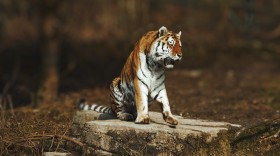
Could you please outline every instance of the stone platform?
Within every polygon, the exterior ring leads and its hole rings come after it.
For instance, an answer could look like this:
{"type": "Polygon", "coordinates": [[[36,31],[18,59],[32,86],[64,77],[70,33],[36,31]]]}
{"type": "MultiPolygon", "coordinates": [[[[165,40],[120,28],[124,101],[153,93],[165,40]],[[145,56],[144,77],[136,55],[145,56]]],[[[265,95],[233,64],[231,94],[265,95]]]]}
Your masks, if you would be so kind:
{"type": "Polygon", "coordinates": [[[151,112],[149,114],[151,119],[151,123],[146,125],[138,124],[131,122],[120,121],[113,116],[108,114],[103,114],[92,111],[78,111],[73,120],[72,130],[74,135],[79,138],[89,146],[92,150],[89,151],[90,154],[103,155],[229,155],[231,150],[230,145],[230,140],[232,137],[234,132],[239,129],[240,125],[232,124],[224,122],[218,122],[195,119],[186,119],[180,116],[175,116],[178,120],[179,124],[176,126],[170,125],[164,122],[161,113],[151,112]]]}

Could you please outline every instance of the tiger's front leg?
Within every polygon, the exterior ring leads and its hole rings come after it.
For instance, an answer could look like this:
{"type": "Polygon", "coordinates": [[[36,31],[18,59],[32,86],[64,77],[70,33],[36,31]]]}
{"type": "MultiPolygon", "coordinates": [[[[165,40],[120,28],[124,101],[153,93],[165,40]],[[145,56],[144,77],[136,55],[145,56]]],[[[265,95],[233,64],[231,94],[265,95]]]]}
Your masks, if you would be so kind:
{"type": "Polygon", "coordinates": [[[156,100],[158,102],[161,104],[162,112],[164,120],[168,123],[173,125],[177,125],[178,123],[177,119],[172,115],[170,108],[169,101],[167,95],[165,87],[164,89],[160,90],[157,95],[156,100]]]}
{"type": "Polygon", "coordinates": [[[150,120],[150,118],[148,114],[148,87],[146,83],[145,82],[138,80],[140,79],[136,79],[134,80],[135,94],[135,99],[137,111],[137,117],[135,121],[135,123],[142,124],[149,124],[150,120]]]}

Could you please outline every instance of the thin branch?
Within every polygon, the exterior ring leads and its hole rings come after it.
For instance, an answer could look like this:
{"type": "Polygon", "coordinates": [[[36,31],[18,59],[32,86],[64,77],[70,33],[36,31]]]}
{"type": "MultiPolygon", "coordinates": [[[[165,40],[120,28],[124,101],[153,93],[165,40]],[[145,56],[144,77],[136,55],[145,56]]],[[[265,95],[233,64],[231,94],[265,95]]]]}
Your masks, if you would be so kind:
{"type": "Polygon", "coordinates": [[[52,147],[54,142],[55,137],[52,137],[52,141],[50,147],[49,148],[49,152],[52,147]]]}
{"type": "Polygon", "coordinates": [[[84,144],[83,143],[73,139],[67,136],[63,135],[55,135],[55,137],[59,138],[63,138],[63,139],[71,142],[76,144],[80,146],[84,146],[84,144]]]}
{"type": "Polygon", "coordinates": [[[266,140],[279,137],[280,131],[280,129],[278,129],[278,131],[274,134],[263,139],[264,140],[266,140]]]}
{"type": "Polygon", "coordinates": [[[63,139],[67,141],[69,141],[76,144],[80,146],[84,146],[84,144],[83,143],[73,139],[67,136],[63,135],[36,135],[29,137],[25,138],[21,138],[15,139],[15,143],[17,143],[29,140],[35,140],[33,141],[37,140],[48,139],[59,138],[63,139]]]}
{"type": "MultiPolygon", "coordinates": [[[[59,141],[55,151],[57,151],[58,148],[61,142],[62,141],[59,141]]],[[[70,128],[66,129],[66,130],[62,136],[66,136],[65,135],[69,129],[70,128]]]]}

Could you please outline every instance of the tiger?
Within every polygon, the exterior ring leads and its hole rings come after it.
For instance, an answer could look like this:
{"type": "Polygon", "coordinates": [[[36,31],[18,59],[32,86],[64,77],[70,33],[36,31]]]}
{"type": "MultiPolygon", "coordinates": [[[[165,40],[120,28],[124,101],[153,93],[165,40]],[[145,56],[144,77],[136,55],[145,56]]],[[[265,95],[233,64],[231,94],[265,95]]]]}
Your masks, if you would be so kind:
{"type": "Polygon", "coordinates": [[[150,31],[143,35],[138,42],[136,42],[134,50],[131,52],[122,69],[119,77],[114,78],[110,86],[111,107],[99,106],[95,104],[88,105],[85,99],[80,99],[78,106],[80,110],[92,110],[103,113],[107,113],[115,115],[118,119],[126,121],[133,121],[137,124],[150,124],[150,118],[148,112],[148,108],[152,101],[157,101],[161,107],[163,118],[167,124],[177,125],[178,123],[177,119],[172,115],[166,89],[165,84],[165,70],[173,68],[176,62],[180,61],[182,57],[181,31],[177,33],[170,31],[164,26],[155,31],[150,31]]]}

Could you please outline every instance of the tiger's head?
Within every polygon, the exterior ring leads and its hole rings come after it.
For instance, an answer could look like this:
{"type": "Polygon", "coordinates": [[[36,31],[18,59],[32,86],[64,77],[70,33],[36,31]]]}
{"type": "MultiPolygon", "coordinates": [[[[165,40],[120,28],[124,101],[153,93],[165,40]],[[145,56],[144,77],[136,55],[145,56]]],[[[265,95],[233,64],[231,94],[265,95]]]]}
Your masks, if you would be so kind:
{"type": "Polygon", "coordinates": [[[180,60],[181,60],[182,56],[182,48],[181,50],[182,45],[180,40],[181,32],[181,30],[179,33],[175,33],[171,31],[168,31],[166,27],[162,26],[158,31],[158,34],[156,39],[151,47],[151,54],[154,61],[163,66],[166,68],[173,68],[176,62],[180,60]]]}

